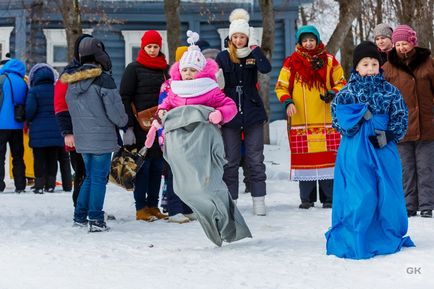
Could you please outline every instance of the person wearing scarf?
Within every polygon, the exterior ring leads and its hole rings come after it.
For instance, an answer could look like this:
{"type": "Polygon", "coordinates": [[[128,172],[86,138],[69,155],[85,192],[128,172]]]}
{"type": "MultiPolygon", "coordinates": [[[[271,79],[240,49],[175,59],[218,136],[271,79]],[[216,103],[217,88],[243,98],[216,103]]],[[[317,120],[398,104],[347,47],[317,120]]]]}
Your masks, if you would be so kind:
{"type": "Polygon", "coordinates": [[[336,155],[340,140],[340,134],[332,128],[332,121],[330,113],[330,103],[334,96],[346,83],[343,69],[335,57],[327,52],[320,38],[319,31],[313,26],[307,25],[299,28],[296,34],[297,43],[295,52],[285,60],[279,75],[275,90],[278,100],[284,105],[288,118],[288,136],[290,145],[291,159],[290,178],[294,181],[299,181],[301,203],[299,208],[306,209],[313,207],[317,197],[317,181],[319,185],[320,199],[324,208],[330,208],[332,204],[333,180],[336,155]]]}
{"type": "Polygon", "coordinates": [[[266,215],[265,199],[266,191],[266,179],[264,159],[263,127],[267,119],[264,105],[257,88],[257,76],[258,72],[265,74],[271,72],[271,64],[265,56],[258,44],[253,27],[249,26],[249,14],[243,9],[234,9],[229,18],[231,23],[229,29],[228,48],[217,55],[216,62],[222,68],[225,82],[224,93],[235,101],[238,111],[234,119],[222,126],[222,131],[226,156],[228,162],[225,166],[223,178],[234,200],[238,199],[239,180],[238,176],[241,153],[242,134],[244,134],[244,140],[246,151],[246,161],[249,168],[251,183],[251,194],[253,202],[253,214],[260,216],[266,215]]]}
{"type": "MultiPolygon", "coordinates": [[[[134,147],[139,150],[144,146],[147,132],[141,128],[134,115],[132,108],[133,103],[138,112],[157,106],[160,92],[160,87],[168,77],[168,65],[166,61],[165,56],[161,51],[162,43],[161,35],[156,30],[148,30],[143,35],[141,39],[141,47],[139,51],[137,59],[126,67],[120,86],[120,93],[127,113],[129,117],[128,128],[123,137],[124,145],[134,147]]],[[[145,163],[137,173],[135,185],[134,194],[136,209],[136,219],[150,222],[159,219],[166,219],[167,215],[161,213],[158,207],[159,199],[159,193],[163,162],[162,152],[156,140],[147,152],[145,163]]]]}

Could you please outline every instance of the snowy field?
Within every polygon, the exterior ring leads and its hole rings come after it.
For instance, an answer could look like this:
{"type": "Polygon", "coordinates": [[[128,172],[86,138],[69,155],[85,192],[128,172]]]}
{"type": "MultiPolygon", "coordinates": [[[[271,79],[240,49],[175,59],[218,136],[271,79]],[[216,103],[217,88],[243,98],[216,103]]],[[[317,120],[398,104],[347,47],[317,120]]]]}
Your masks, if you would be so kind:
{"type": "MultiPolygon", "coordinates": [[[[86,229],[72,227],[72,205],[71,194],[60,191],[38,195],[28,192],[20,195],[13,193],[13,185],[7,175],[7,189],[0,197],[0,289],[70,289],[102,288],[107,289],[158,289],[255,288],[262,289],[311,288],[332,289],[349,288],[418,288],[414,286],[434,289],[434,219],[411,218],[409,222],[409,233],[417,247],[404,249],[397,254],[377,257],[362,261],[346,260],[326,255],[324,234],[331,222],[331,210],[320,208],[320,204],[309,210],[299,210],[298,184],[288,180],[288,150],[284,121],[272,123],[272,145],[266,146],[268,216],[264,217],[253,216],[250,194],[241,194],[238,205],[252,232],[253,238],[217,247],[207,239],[197,221],[185,224],[176,224],[159,221],[149,223],[136,221],[133,195],[109,184],[104,210],[116,216],[117,221],[109,221],[110,232],[89,234],[86,229]]],[[[245,191],[241,181],[240,190],[245,191]]]]}

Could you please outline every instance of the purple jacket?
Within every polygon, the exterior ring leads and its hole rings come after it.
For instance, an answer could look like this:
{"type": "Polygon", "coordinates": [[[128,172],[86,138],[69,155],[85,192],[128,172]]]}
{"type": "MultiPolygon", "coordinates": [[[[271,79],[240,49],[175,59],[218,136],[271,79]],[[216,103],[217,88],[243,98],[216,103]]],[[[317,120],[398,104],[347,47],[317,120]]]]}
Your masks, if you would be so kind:
{"type": "Polygon", "coordinates": [[[182,81],[180,72],[179,71],[179,62],[177,62],[172,66],[170,71],[171,79],[168,86],[168,96],[164,99],[163,103],[159,105],[159,110],[166,110],[168,111],[176,107],[187,105],[203,105],[208,106],[220,111],[222,113],[223,119],[221,124],[227,123],[233,119],[237,113],[237,108],[235,102],[230,98],[226,96],[218,86],[216,79],[216,74],[219,68],[216,62],[211,59],[207,59],[207,63],[204,69],[198,73],[195,80],[191,80],[182,81]],[[205,92],[198,95],[193,94],[195,90],[200,91],[201,89],[195,86],[194,87],[195,81],[203,81],[210,84],[210,86],[205,88],[205,92]],[[189,88],[184,91],[193,95],[186,95],[176,94],[173,90],[177,91],[174,86],[180,87],[179,85],[189,88]],[[189,87],[188,84],[194,85],[189,87]]]}

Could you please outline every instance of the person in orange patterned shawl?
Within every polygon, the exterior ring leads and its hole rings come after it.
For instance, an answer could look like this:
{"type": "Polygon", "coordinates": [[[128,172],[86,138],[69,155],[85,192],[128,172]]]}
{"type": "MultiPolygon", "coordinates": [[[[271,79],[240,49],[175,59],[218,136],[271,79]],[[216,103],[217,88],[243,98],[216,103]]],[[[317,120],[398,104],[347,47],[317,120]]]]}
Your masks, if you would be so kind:
{"type": "Polygon", "coordinates": [[[285,60],[278,79],[275,90],[279,100],[285,107],[288,118],[288,135],[291,153],[291,165],[290,174],[291,180],[299,181],[301,204],[298,208],[307,209],[313,207],[317,197],[317,186],[319,186],[320,200],[323,204],[323,208],[331,208],[332,200],[334,166],[340,139],[340,134],[331,127],[330,103],[334,96],[346,83],[343,69],[335,57],[326,51],[324,44],[320,41],[320,34],[314,26],[307,25],[299,28],[296,34],[297,43],[295,52],[285,60]]]}

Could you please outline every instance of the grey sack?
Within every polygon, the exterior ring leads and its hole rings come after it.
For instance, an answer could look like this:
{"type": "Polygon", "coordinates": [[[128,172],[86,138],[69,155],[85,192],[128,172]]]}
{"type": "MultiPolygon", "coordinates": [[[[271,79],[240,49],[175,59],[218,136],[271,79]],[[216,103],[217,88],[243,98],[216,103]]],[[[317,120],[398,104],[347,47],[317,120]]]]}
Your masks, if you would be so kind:
{"type": "Polygon", "coordinates": [[[222,179],[223,175],[223,165],[227,162],[224,158],[224,146],[220,130],[208,121],[208,116],[214,109],[200,105],[190,105],[176,108],[167,113],[164,121],[165,137],[164,156],[172,170],[174,178],[174,190],[181,200],[191,208],[197,217],[208,238],[219,247],[224,242],[233,242],[248,237],[252,237],[251,233],[238,209],[233,203],[226,185],[222,179]]]}

